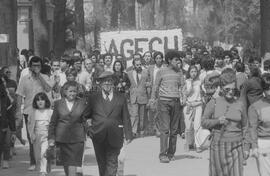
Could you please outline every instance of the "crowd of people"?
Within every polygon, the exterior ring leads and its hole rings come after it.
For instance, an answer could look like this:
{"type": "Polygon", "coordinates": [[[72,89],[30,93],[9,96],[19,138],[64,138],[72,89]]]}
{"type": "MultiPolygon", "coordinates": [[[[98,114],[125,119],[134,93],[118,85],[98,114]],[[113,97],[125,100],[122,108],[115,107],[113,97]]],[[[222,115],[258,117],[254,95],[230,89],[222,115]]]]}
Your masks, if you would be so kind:
{"type": "Polygon", "coordinates": [[[183,51],[169,50],[164,53],[157,51],[148,51],[143,54],[135,53],[130,66],[122,55],[102,54],[97,50],[84,57],[79,50],[75,50],[72,56],[65,54],[58,59],[51,51],[50,57],[40,57],[35,55],[33,50],[22,50],[18,58],[17,80],[12,80],[9,66],[1,67],[0,86],[0,156],[3,169],[9,169],[9,159],[16,153],[14,144],[17,138],[24,146],[26,141],[22,137],[22,129],[25,124],[29,146],[30,171],[38,170],[42,176],[48,174],[50,162],[47,155],[50,148],[55,147],[56,152],[57,164],[62,165],[67,176],[82,175],[83,160],[86,137],[89,136],[92,140],[98,164],[100,176],[112,176],[117,174],[118,157],[124,142],[128,144],[134,139],[152,135],[160,138],[160,150],[158,159],[162,163],[174,162],[177,145],[177,136],[180,135],[185,141],[184,147],[186,152],[193,150],[200,153],[209,148],[210,153],[209,168],[209,176],[243,176],[243,166],[250,155],[256,157],[258,169],[260,176],[270,175],[270,109],[270,60],[266,60],[262,63],[260,58],[250,57],[246,62],[240,57],[236,48],[226,51],[219,47],[208,50],[202,47],[198,48],[193,46],[183,51]],[[203,129],[206,134],[199,138],[203,129]]]}

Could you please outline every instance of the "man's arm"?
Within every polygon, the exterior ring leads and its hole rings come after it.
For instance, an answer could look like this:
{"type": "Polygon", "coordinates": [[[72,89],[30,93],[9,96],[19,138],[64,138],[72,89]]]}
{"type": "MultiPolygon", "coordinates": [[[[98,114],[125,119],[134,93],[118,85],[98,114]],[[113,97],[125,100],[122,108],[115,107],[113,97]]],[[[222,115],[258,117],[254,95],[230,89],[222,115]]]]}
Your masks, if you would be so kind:
{"type": "Polygon", "coordinates": [[[155,85],[154,83],[151,94],[151,100],[155,100],[157,97],[157,92],[159,88],[160,84],[162,80],[161,70],[159,70],[156,75],[155,85]]]}
{"type": "Polygon", "coordinates": [[[48,77],[48,78],[46,81],[45,79],[40,73],[38,77],[38,78],[40,81],[42,87],[44,88],[45,92],[47,92],[51,91],[52,87],[53,87],[54,81],[52,80],[48,77]]]}

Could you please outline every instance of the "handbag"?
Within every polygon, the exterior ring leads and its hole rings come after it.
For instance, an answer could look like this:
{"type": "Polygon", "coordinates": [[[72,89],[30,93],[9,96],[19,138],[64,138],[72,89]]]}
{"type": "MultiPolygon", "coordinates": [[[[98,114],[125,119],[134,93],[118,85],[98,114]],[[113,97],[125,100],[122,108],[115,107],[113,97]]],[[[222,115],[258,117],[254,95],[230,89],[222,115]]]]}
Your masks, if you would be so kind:
{"type": "Polygon", "coordinates": [[[212,139],[212,135],[210,131],[211,130],[205,129],[204,129],[200,126],[196,133],[195,138],[196,143],[200,146],[196,146],[198,147],[202,150],[207,150],[210,146],[212,139]]]}
{"type": "MultiPolygon", "coordinates": [[[[212,134],[210,130],[208,129],[204,129],[200,124],[200,126],[196,132],[195,137],[195,139],[196,143],[200,146],[196,146],[198,147],[202,150],[206,150],[210,147],[212,140],[213,135],[212,134]]],[[[216,99],[213,100],[215,100],[214,108],[215,110],[216,104],[216,99]]]]}
{"type": "Polygon", "coordinates": [[[46,160],[47,158],[48,163],[52,164],[56,164],[57,166],[62,165],[62,161],[60,155],[61,157],[60,152],[60,148],[56,145],[52,146],[49,146],[46,151],[45,156],[46,160]]]}

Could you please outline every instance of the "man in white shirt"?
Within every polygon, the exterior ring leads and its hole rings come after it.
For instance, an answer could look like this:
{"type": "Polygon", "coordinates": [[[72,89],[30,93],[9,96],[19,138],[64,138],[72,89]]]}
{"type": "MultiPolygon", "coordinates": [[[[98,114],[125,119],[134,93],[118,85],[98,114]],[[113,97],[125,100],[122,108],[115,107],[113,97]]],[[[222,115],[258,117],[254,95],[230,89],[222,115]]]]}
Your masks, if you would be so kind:
{"type": "Polygon", "coordinates": [[[89,91],[90,91],[90,90],[92,86],[92,76],[95,71],[95,68],[93,67],[93,63],[91,59],[87,58],[84,61],[85,71],[82,71],[77,77],[78,82],[84,86],[85,86],[86,90],[89,91]]]}
{"type": "MultiPolygon", "coordinates": [[[[159,52],[155,52],[153,56],[153,57],[155,64],[156,65],[151,65],[148,69],[148,73],[150,80],[151,86],[149,86],[148,91],[147,89],[149,95],[151,95],[152,88],[155,84],[155,81],[157,73],[162,67],[163,61],[163,53],[159,52]]],[[[154,135],[159,136],[160,134],[158,129],[157,124],[155,121],[155,120],[157,116],[157,108],[156,106],[154,107],[150,107],[149,114],[149,119],[148,132],[150,135],[154,135]]],[[[156,103],[155,105],[157,105],[156,103]]]]}
{"type": "MultiPolygon", "coordinates": [[[[31,111],[32,107],[32,103],[35,95],[40,92],[44,92],[50,95],[53,84],[53,82],[48,76],[41,73],[40,72],[42,65],[42,60],[39,56],[35,56],[33,57],[32,57],[29,63],[29,74],[22,77],[21,78],[19,82],[16,94],[17,94],[17,107],[16,118],[20,120],[20,125],[22,125],[22,113],[25,119],[26,128],[28,125],[28,116],[31,111]],[[22,102],[24,102],[24,106],[23,113],[22,111],[21,113],[22,102]]],[[[27,137],[29,141],[30,145],[30,166],[29,170],[35,170],[35,167],[36,163],[34,155],[33,146],[30,141],[31,141],[30,136],[28,130],[27,131],[27,137]]]]}

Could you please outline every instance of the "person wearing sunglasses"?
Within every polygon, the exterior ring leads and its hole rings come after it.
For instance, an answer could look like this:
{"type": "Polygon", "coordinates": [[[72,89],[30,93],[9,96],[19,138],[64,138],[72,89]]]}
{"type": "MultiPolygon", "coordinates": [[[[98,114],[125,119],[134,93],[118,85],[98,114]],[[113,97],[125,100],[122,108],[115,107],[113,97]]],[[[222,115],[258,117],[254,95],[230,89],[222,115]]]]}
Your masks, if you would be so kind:
{"type": "Polygon", "coordinates": [[[212,99],[208,102],[205,108],[201,124],[203,128],[210,129],[212,132],[212,141],[210,147],[210,157],[209,172],[209,176],[225,175],[236,176],[243,176],[243,172],[244,154],[243,150],[244,146],[243,138],[244,138],[247,127],[247,117],[246,112],[243,106],[243,103],[238,97],[236,86],[236,77],[235,73],[232,68],[227,68],[221,73],[220,78],[220,96],[212,99]]]}

